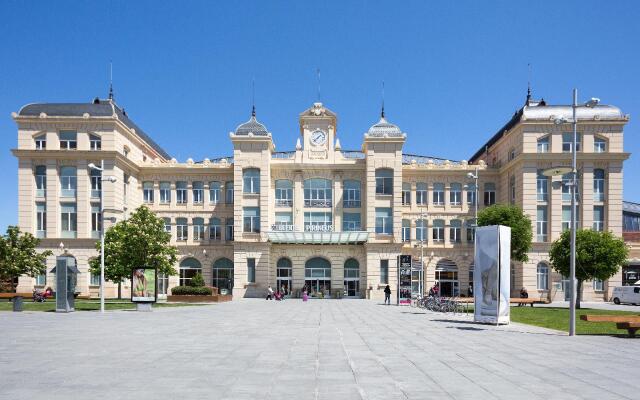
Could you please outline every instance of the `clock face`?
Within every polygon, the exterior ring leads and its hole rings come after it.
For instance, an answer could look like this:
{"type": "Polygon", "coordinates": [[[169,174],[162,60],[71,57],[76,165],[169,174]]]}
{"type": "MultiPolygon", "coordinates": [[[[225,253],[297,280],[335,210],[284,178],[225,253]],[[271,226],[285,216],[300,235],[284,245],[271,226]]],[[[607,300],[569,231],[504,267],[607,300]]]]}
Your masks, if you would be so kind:
{"type": "Polygon", "coordinates": [[[311,138],[311,143],[314,145],[322,145],[326,142],[327,136],[327,135],[324,131],[320,130],[317,130],[312,133],[311,138]]]}

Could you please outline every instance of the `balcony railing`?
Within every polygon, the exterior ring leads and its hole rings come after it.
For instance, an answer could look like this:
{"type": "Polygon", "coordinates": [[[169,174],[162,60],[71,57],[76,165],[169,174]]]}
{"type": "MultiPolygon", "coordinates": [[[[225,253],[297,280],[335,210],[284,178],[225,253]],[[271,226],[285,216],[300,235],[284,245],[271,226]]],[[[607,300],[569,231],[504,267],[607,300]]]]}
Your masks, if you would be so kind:
{"type": "Polygon", "coordinates": [[[287,151],[283,152],[276,152],[272,153],[272,159],[294,159],[295,157],[296,152],[294,151],[287,151]]]}
{"type": "Polygon", "coordinates": [[[343,200],[343,207],[346,208],[357,208],[361,207],[361,201],[359,200],[343,200]]]}
{"type": "Polygon", "coordinates": [[[342,151],[342,154],[344,158],[355,159],[364,159],[366,154],[360,151],[344,150],[346,151],[342,151]]]}
{"type": "Polygon", "coordinates": [[[275,202],[275,206],[278,207],[291,207],[293,203],[292,199],[276,199],[275,202]]]}
{"type": "Polygon", "coordinates": [[[304,202],[305,207],[313,207],[328,208],[332,207],[332,200],[328,199],[305,199],[304,202]]]}

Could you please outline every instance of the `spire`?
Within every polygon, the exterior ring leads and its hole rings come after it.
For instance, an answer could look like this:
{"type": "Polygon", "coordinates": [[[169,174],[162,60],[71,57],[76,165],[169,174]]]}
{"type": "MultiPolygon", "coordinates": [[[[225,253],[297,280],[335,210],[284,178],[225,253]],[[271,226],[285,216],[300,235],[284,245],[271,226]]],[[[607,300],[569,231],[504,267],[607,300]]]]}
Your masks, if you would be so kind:
{"type": "Polygon", "coordinates": [[[255,78],[253,78],[252,81],[252,114],[251,112],[252,117],[254,117],[256,116],[255,103],[255,78]]]}
{"type": "Polygon", "coordinates": [[[321,83],[320,70],[321,69],[317,68],[317,101],[320,102],[321,102],[321,83]]]}
{"type": "Polygon", "coordinates": [[[381,113],[381,118],[383,119],[385,118],[384,103],[384,98],[385,92],[384,81],[382,81],[382,96],[381,113]]]}
{"type": "Polygon", "coordinates": [[[109,97],[108,95],[109,100],[113,100],[114,99],[113,88],[113,73],[112,62],[110,59],[110,80],[109,93],[109,97]]]}
{"type": "Polygon", "coordinates": [[[527,89],[527,93],[525,105],[527,106],[530,104],[531,96],[531,65],[532,64],[528,63],[528,76],[527,89]]]}

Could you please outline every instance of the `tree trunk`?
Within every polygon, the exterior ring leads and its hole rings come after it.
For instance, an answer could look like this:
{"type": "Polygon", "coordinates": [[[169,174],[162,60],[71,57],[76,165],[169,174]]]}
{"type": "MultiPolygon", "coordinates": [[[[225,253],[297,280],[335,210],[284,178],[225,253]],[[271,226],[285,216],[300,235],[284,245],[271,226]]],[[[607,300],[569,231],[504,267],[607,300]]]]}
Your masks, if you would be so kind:
{"type": "Polygon", "coordinates": [[[122,283],[120,280],[118,283],[118,298],[120,301],[121,297],[121,287],[122,283]]]}
{"type": "Polygon", "coordinates": [[[584,283],[580,280],[577,280],[577,284],[576,301],[576,309],[580,309],[581,307],[581,299],[582,283],[584,283]]]}

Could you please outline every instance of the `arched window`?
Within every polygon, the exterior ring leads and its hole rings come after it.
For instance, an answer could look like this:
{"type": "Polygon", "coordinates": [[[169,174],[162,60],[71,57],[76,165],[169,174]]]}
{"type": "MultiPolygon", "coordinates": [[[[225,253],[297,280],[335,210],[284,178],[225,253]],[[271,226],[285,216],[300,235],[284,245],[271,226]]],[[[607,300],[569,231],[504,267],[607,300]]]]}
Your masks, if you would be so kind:
{"type": "Polygon", "coordinates": [[[45,150],[46,148],[46,134],[43,133],[34,137],[35,147],[36,150],[45,150]]]}
{"type": "Polygon", "coordinates": [[[331,265],[329,261],[323,258],[319,257],[315,257],[308,260],[305,264],[305,279],[317,278],[324,279],[324,278],[331,279],[331,265]]]}
{"type": "Polygon", "coordinates": [[[416,185],[416,204],[421,205],[426,205],[428,196],[427,185],[425,182],[418,182],[416,185]]]}
{"type": "Polygon", "coordinates": [[[219,218],[213,217],[215,218],[210,218],[209,231],[209,236],[210,240],[221,240],[221,222],[219,218]]]}
{"type": "Polygon", "coordinates": [[[243,171],[243,193],[255,194],[260,193],[260,170],[256,168],[248,168],[243,171]]]}
{"type": "Polygon", "coordinates": [[[491,182],[488,182],[484,184],[484,205],[486,206],[490,206],[496,203],[496,188],[495,183],[491,182]]]}
{"type": "Polygon", "coordinates": [[[76,167],[70,166],[64,166],[60,168],[61,197],[76,197],[77,181],[77,171],[76,167]]]}
{"type": "Polygon", "coordinates": [[[376,194],[390,195],[393,194],[393,170],[386,168],[380,168],[375,170],[376,190],[376,194]]]}
{"type": "Polygon", "coordinates": [[[182,260],[180,264],[180,282],[179,280],[181,286],[185,286],[189,284],[191,280],[196,274],[201,273],[202,269],[201,264],[197,259],[193,258],[187,258],[182,260]]]}
{"type": "Polygon", "coordinates": [[[444,205],[444,190],[445,186],[444,183],[434,183],[433,188],[433,197],[432,195],[434,205],[440,205],[438,206],[444,205]]]}
{"type": "Polygon", "coordinates": [[[445,226],[444,220],[440,219],[436,219],[433,221],[432,230],[432,238],[434,242],[444,242],[444,224],[445,226]]]}
{"type": "Polygon", "coordinates": [[[290,180],[283,179],[275,180],[275,189],[276,207],[291,207],[293,203],[293,186],[290,180]]]}
{"type": "Polygon", "coordinates": [[[361,186],[360,181],[356,180],[344,180],[343,201],[343,208],[356,208],[361,207],[361,186]]]}
{"type": "Polygon", "coordinates": [[[332,195],[331,180],[320,178],[313,178],[304,180],[304,203],[305,207],[332,207],[332,195]]]}
{"type": "Polygon", "coordinates": [[[90,146],[90,150],[95,151],[101,150],[101,139],[100,137],[96,135],[90,134],[89,136],[90,146]]]}
{"type": "Polygon", "coordinates": [[[229,291],[233,289],[234,275],[234,266],[233,261],[227,258],[220,258],[214,262],[213,267],[213,274],[212,285],[220,290],[221,295],[223,291],[229,291]]]}
{"type": "Polygon", "coordinates": [[[407,182],[403,182],[402,185],[402,205],[410,205],[411,203],[411,184],[407,182]]]}
{"type": "Polygon", "coordinates": [[[193,227],[193,240],[196,241],[200,241],[204,240],[205,236],[205,229],[204,218],[200,217],[196,217],[192,219],[193,227]]]}
{"type": "Polygon", "coordinates": [[[462,185],[459,183],[451,183],[450,186],[450,204],[453,205],[461,205],[462,203],[462,185]]]}
{"type": "Polygon", "coordinates": [[[426,235],[427,225],[427,221],[423,219],[420,219],[416,220],[416,240],[419,241],[426,241],[427,239],[426,235]]]}
{"type": "Polygon", "coordinates": [[[196,204],[202,204],[204,200],[204,182],[200,181],[194,181],[192,183],[193,203],[196,204]]]}
{"type": "Polygon", "coordinates": [[[459,219],[454,219],[450,221],[450,226],[449,230],[450,236],[450,242],[455,243],[461,242],[461,233],[462,221],[459,219]]]}
{"type": "Polygon", "coordinates": [[[549,266],[545,263],[541,262],[537,264],[537,290],[549,290],[549,266]]]}
{"type": "Polygon", "coordinates": [[[593,185],[593,200],[600,202],[604,201],[605,193],[605,171],[602,169],[594,169],[593,176],[594,176],[593,185]]]}
{"type": "Polygon", "coordinates": [[[217,181],[213,181],[209,183],[209,196],[210,200],[209,200],[211,204],[216,204],[220,202],[221,200],[221,183],[217,181]]]}
{"type": "Polygon", "coordinates": [[[277,263],[277,268],[280,269],[292,269],[292,263],[290,259],[285,257],[283,257],[279,259],[277,263]]]}

